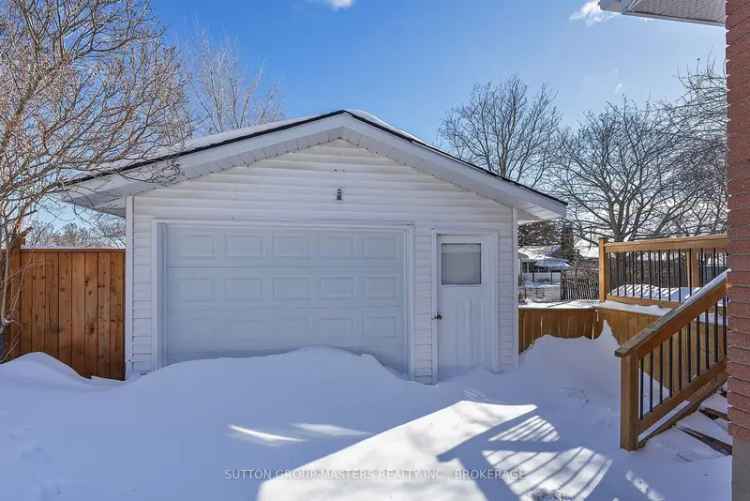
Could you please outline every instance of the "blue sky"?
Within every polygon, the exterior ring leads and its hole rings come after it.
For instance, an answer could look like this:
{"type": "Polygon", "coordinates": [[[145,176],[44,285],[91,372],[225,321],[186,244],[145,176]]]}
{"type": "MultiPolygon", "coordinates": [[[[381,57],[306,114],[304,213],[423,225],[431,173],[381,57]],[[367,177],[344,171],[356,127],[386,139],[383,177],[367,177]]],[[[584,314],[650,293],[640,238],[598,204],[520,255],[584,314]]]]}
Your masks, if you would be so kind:
{"type": "Polygon", "coordinates": [[[434,142],[440,121],[448,109],[465,101],[475,82],[500,81],[516,73],[533,88],[545,83],[558,93],[558,104],[566,123],[574,124],[586,110],[599,110],[607,100],[619,100],[622,92],[638,100],[673,98],[681,92],[675,76],[701,58],[721,59],[724,49],[724,31],[720,28],[663,21],[646,21],[630,17],[602,15],[587,0],[463,0],[278,0],[270,1],[214,0],[210,2],[194,0],[170,1],[154,0],[154,9],[173,39],[190,37],[196,22],[214,38],[230,37],[236,40],[244,63],[252,69],[262,65],[267,79],[280,87],[287,116],[300,116],[344,108],[365,109],[398,126],[434,142]]]}

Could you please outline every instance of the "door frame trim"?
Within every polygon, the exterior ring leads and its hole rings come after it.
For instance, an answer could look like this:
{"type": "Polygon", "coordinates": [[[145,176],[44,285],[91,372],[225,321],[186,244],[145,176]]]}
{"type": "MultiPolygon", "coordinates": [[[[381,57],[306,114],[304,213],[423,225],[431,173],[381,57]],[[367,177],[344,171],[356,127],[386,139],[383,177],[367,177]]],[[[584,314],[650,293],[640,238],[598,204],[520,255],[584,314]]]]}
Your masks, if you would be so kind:
{"type": "Polygon", "coordinates": [[[489,344],[492,348],[492,355],[489,369],[495,372],[500,371],[500,349],[498,319],[498,277],[499,241],[500,233],[495,229],[487,229],[466,227],[456,228],[444,227],[446,228],[432,228],[432,257],[431,296],[432,311],[430,312],[431,324],[432,352],[432,383],[436,384],[439,379],[439,327],[437,321],[434,317],[439,308],[439,293],[440,257],[439,240],[441,236],[452,237],[469,237],[476,238],[487,245],[489,256],[487,256],[488,266],[486,271],[489,277],[489,304],[494,305],[490,310],[490,328],[487,334],[490,338],[489,344]]]}
{"type": "Polygon", "coordinates": [[[259,228],[311,229],[349,231],[365,230],[374,231],[399,231],[404,233],[404,272],[406,289],[404,297],[405,325],[405,346],[408,351],[406,355],[407,373],[410,379],[415,379],[415,356],[416,352],[415,325],[415,272],[416,250],[415,227],[413,223],[386,223],[350,221],[304,221],[306,220],[268,222],[268,220],[235,220],[229,221],[194,219],[166,219],[156,218],[151,221],[152,241],[151,245],[152,279],[151,287],[152,293],[152,340],[153,344],[152,361],[154,371],[166,365],[166,337],[165,290],[164,286],[166,270],[166,227],[171,224],[178,225],[259,228]]]}

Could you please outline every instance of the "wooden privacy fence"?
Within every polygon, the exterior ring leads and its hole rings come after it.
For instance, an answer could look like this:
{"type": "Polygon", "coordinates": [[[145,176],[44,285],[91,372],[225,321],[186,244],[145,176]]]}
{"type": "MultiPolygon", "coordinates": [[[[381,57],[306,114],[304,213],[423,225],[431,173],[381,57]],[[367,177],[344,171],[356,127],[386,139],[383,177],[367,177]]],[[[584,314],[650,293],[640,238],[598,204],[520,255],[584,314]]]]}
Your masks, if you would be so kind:
{"type": "Polygon", "coordinates": [[[17,312],[17,321],[11,328],[11,358],[31,352],[43,352],[62,361],[84,376],[95,376],[124,379],[124,301],[125,253],[122,249],[23,249],[10,252],[13,275],[19,277],[20,294],[17,312]]]}
{"type": "Polygon", "coordinates": [[[724,234],[691,237],[665,238],[626,242],[608,242],[602,238],[599,244],[599,301],[611,300],[635,304],[656,304],[667,307],[675,307],[726,269],[728,237],[724,234]]]}

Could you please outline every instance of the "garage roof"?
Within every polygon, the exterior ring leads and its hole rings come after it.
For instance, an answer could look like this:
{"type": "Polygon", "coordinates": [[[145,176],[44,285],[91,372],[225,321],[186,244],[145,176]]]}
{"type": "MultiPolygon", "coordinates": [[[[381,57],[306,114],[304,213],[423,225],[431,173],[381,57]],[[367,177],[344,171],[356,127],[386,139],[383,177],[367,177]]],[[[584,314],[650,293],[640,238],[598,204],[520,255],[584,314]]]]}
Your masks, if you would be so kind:
{"type": "Polygon", "coordinates": [[[393,126],[366,112],[355,110],[340,110],[321,115],[285,120],[189,140],[173,148],[162,150],[148,159],[132,163],[111,164],[103,167],[93,174],[71,179],[63,196],[66,201],[99,211],[123,215],[126,196],[161,188],[161,184],[150,182],[154,172],[178,163],[181,175],[176,181],[193,178],[257,161],[341,138],[446,180],[464,188],[521,210],[520,220],[552,219],[566,215],[566,203],[554,197],[488,171],[437,148],[404,131],[393,126]]]}
{"type": "Polygon", "coordinates": [[[599,0],[600,8],[607,11],[617,12],[626,15],[685,21],[706,24],[723,26],[725,21],[725,0],[599,0]]]}

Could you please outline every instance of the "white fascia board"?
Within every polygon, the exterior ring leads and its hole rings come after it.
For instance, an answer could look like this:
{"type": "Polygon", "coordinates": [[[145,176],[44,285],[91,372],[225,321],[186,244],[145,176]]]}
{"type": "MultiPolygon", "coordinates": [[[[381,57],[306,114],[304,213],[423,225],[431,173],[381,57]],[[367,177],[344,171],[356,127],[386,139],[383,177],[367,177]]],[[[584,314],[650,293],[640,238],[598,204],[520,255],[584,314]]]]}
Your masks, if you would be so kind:
{"type": "Polygon", "coordinates": [[[493,176],[425,147],[394,135],[359,120],[351,119],[351,123],[346,126],[344,139],[444,180],[457,185],[465,189],[496,201],[501,204],[519,209],[526,216],[531,216],[528,220],[550,219],[564,217],[566,213],[566,205],[542,194],[493,176]]]}

